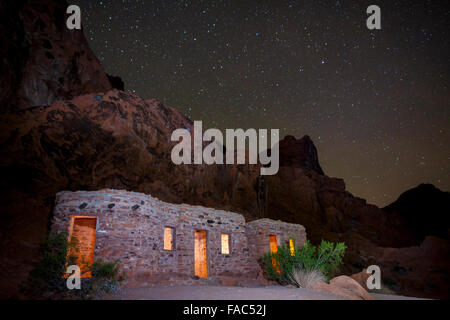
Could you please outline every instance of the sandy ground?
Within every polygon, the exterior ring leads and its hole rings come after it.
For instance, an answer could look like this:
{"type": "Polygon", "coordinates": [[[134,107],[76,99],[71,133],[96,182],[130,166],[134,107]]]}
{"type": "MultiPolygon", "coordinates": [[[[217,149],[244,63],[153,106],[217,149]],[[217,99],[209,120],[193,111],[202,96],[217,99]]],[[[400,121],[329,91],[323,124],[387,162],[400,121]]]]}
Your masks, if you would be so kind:
{"type": "MultiPolygon", "coordinates": [[[[123,289],[118,293],[111,295],[105,295],[100,299],[109,300],[204,300],[344,300],[343,298],[332,294],[299,288],[288,288],[279,286],[261,287],[254,288],[242,287],[210,286],[154,286],[156,287],[128,288],[123,289]]],[[[372,294],[378,300],[407,300],[416,298],[378,294],[372,294]]]]}

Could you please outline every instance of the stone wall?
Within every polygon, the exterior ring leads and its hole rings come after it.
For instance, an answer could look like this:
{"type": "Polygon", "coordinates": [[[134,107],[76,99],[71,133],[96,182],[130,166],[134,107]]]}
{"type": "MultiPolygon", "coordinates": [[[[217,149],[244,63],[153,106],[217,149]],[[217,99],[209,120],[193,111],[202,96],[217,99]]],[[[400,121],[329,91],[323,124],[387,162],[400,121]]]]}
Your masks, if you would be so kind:
{"type": "Polygon", "coordinates": [[[268,233],[280,235],[280,241],[284,241],[283,233],[299,235],[297,242],[301,243],[306,237],[302,226],[283,223],[267,219],[252,222],[247,225],[243,216],[239,214],[215,209],[183,204],[177,205],[163,202],[148,195],[139,193],[106,189],[92,192],[79,191],[75,192],[64,191],[57,194],[52,224],[52,231],[65,231],[70,233],[72,218],[78,216],[97,217],[97,225],[94,254],[94,259],[101,258],[108,261],[119,259],[122,269],[126,274],[127,282],[130,286],[157,283],[191,283],[206,282],[206,279],[199,279],[194,276],[194,231],[199,230],[207,230],[207,263],[208,280],[230,278],[235,279],[239,278],[256,279],[260,271],[257,259],[264,248],[264,234],[268,233]],[[174,251],[164,250],[164,227],[174,227],[174,251]],[[230,255],[221,254],[221,233],[229,234],[230,244],[230,255]]]}
{"type": "Polygon", "coordinates": [[[270,250],[270,245],[269,238],[271,235],[275,235],[277,240],[277,245],[280,246],[283,244],[289,247],[289,239],[293,238],[295,248],[300,248],[306,241],[306,233],[305,229],[302,225],[294,224],[265,218],[253,221],[247,223],[247,236],[248,240],[252,245],[252,250],[258,258],[259,257],[270,250]]]}

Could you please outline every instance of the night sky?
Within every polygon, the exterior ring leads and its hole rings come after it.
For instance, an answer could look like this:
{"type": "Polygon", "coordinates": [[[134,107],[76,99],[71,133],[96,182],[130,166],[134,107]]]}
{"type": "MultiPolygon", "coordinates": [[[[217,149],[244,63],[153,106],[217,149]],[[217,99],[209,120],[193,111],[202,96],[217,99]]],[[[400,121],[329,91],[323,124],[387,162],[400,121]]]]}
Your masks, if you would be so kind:
{"type": "Polygon", "coordinates": [[[449,9],[442,6],[449,1],[320,1],[316,0],[302,1],[105,1],[71,1],[81,7],[84,32],[92,48],[108,73],[122,77],[128,91],[135,92],[146,99],[155,98],[180,110],[193,120],[203,120],[203,128],[279,128],[281,137],[290,134],[299,138],[306,134],[312,138],[318,150],[320,163],[327,175],[343,178],[350,192],[380,206],[393,202],[403,191],[422,183],[432,183],[444,190],[450,190],[449,167],[450,154],[449,39],[449,9]],[[381,7],[382,29],[371,31],[366,28],[366,9],[371,3],[381,7]]]}

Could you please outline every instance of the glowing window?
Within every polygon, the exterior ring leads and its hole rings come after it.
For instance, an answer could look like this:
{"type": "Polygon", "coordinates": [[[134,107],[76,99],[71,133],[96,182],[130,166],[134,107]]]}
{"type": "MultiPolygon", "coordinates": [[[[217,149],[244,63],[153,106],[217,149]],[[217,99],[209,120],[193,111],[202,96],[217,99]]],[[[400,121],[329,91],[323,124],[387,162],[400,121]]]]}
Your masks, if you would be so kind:
{"type": "Polygon", "coordinates": [[[170,227],[164,227],[164,250],[173,250],[174,246],[174,228],[170,227]]]}
{"type": "Polygon", "coordinates": [[[290,254],[291,256],[295,256],[295,247],[294,242],[292,238],[289,238],[289,242],[290,254]]]}
{"type": "Polygon", "coordinates": [[[230,254],[229,236],[228,234],[221,234],[221,253],[224,254],[230,254]]]}
{"type": "MultiPolygon", "coordinates": [[[[270,246],[270,251],[272,254],[276,254],[278,250],[277,245],[277,239],[276,235],[271,235],[269,236],[270,246]]],[[[272,257],[272,264],[275,269],[277,273],[280,273],[279,265],[278,264],[275,258],[276,257],[272,257]]]]}
{"type": "Polygon", "coordinates": [[[270,244],[270,252],[275,253],[277,252],[277,239],[276,235],[271,235],[269,236],[270,244]]]}

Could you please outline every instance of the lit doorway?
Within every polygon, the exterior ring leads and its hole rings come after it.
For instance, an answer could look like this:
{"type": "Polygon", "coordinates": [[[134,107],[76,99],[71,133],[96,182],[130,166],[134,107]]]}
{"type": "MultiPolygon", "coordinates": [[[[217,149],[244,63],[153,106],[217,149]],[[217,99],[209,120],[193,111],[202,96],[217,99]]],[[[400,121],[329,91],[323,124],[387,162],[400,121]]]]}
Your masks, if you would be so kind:
{"type": "Polygon", "coordinates": [[[91,274],[90,269],[94,259],[94,253],[96,233],[97,217],[72,217],[72,224],[69,237],[69,244],[68,256],[74,259],[68,263],[74,263],[81,268],[81,278],[90,278],[91,274]]]}
{"type": "Polygon", "coordinates": [[[199,277],[207,277],[207,232],[204,230],[196,230],[195,233],[194,253],[195,259],[195,275],[199,277]]]}

